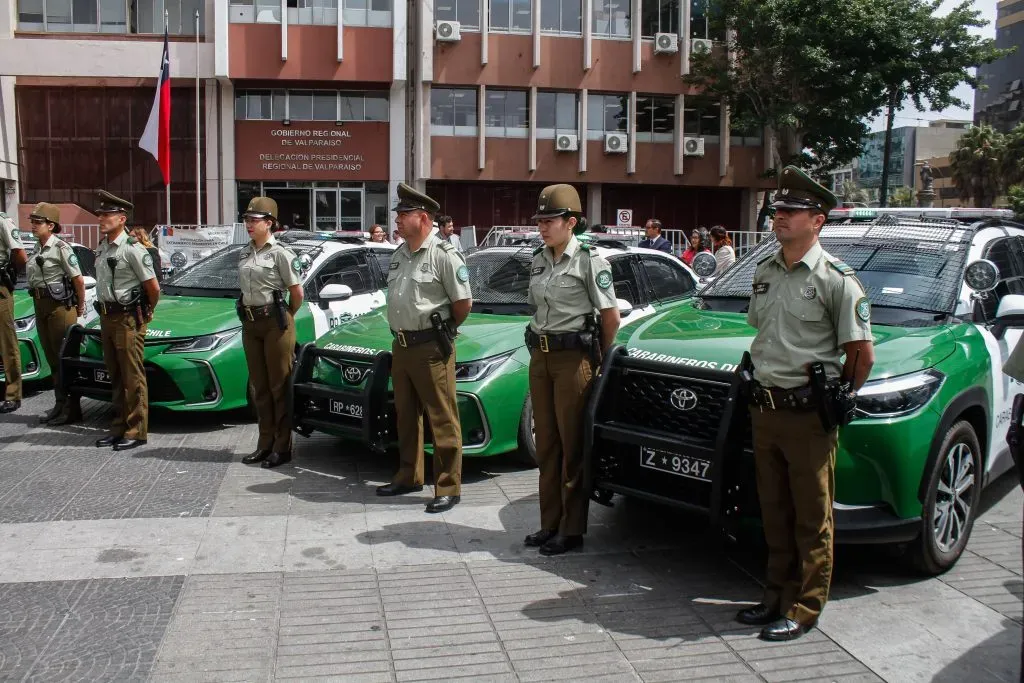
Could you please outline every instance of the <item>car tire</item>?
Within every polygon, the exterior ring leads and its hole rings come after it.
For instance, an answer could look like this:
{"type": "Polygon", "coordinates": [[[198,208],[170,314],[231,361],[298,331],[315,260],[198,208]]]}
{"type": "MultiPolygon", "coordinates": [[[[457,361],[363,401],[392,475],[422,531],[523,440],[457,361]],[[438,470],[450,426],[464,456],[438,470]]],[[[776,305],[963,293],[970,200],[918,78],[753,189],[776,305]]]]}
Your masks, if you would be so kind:
{"type": "Polygon", "coordinates": [[[981,447],[973,427],[966,421],[959,421],[952,425],[944,436],[935,461],[926,476],[926,495],[922,512],[921,531],[911,558],[917,569],[928,575],[938,575],[950,569],[960,557],[967,545],[980,502],[983,478],[981,447]]]}
{"type": "Polygon", "coordinates": [[[521,464],[528,467],[537,467],[536,454],[536,444],[534,434],[534,426],[532,400],[530,396],[527,395],[520,417],[518,441],[519,447],[516,453],[516,460],[521,464]]]}

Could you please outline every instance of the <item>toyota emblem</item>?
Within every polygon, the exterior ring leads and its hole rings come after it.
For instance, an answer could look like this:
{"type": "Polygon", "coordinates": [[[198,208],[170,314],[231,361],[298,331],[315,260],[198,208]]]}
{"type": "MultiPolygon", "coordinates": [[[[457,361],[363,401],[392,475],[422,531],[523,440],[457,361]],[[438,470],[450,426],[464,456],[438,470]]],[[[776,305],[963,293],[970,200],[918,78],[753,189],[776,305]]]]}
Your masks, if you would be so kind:
{"type": "Polygon", "coordinates": [[[357,384],[363,379],[363,371],[358,366],[351,366],[344,367],[343,376],[346,381],[352,384],[357,384]]]}
{"type": "Polygon", "coordinates": [[[693,409],[697,406],[698,400],[696,393],[692,390],[688,388],[680,388],[673,391],[670,397],[671,405],[678,410],[683,411],[688,411],[693,409]]]}

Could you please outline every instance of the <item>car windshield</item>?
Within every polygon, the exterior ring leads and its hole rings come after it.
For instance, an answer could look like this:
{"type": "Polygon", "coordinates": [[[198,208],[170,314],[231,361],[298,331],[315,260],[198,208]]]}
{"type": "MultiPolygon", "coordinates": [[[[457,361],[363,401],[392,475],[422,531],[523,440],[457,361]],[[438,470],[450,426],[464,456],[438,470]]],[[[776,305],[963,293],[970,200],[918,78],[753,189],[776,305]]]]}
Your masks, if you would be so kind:
{"type": "Polygon", "coordinates": [[[473,295],[474,308],[480,307],[507,306],[520,309],[526,306],[530,277],[530,267],[533,257],[533,248],[514,249],[500,249],[482,249],[466,255],[466,264],[469,270],[469,279],[473,295]]]}
{"type": "MultiPolygon", "coordinates": [[[[960,288],[963,269],[969,251],[972,232],[964,227],[945,222],[930,223],[913,221],[887,222],[880,221],[873,224],[826,224],[819,240],[828,253],[852,267],[865,289],[873,309],[886,308],[937,315],[951,314],[960,288]]],[[[779,245],[774,235],[764,240],[728,271],[704,288],[698,297],[708,301],[713,308],[715,298],[750,299],[754,272],[758,263],[779,249],[779,245]]]]}
{"type": "MultiPolygon", "coordinates": [[[[237,244],[227,246],[175,275],[161,287],[169,295],[209,296],[214,297],[237,296],[239,291],[239,252],[249,244],[237,244]]],[[[308,254],[312,260],[322,251],[322,246],[315,245],[289,244],[289,248],[299,256],[308,254]]]]}

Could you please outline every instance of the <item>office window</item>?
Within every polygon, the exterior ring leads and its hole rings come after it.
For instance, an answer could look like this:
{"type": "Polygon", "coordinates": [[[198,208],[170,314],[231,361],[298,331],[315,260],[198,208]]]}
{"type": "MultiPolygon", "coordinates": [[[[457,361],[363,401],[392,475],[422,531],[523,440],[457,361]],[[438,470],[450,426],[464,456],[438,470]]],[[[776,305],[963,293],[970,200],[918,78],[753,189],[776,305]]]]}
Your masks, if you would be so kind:
{"type": "Polygon", "coordinates": [[[477,136],[477,90],[468,88],[432,88],[431,93],[431,134],[439,136],[477,136]]]}
{"type": "Polygon", "coordinates": [[[631,0],[589,0],[592,4],[592,31],[595,36],[630,37],[631,33],[630,22],[631,0]]]}
{"type": "Polygon", "coordinates": [[[684,135],[690,137],[704,137],[708,143],[718,144],[720,135],[721,109],[718,102],[696,98],[687,98],[685,102],[684,121],[684,135]]]}
{"type": "Polygon", "coordinates": [[[235,112],[236,120],[283,120],[286,114],[285,101],[285,90],[250,90],[237,92],[235,100],[236,105],[235,112]]]}
{"type": "Polygon", "coordinates": [[[529,121],[528,112],[528,93],[524,91],[510,90],[487,90],[485,104],[485,134],[489,137],[508,137],[523,138],[527,137],[529,121]]]}
{"type": "Polygon", "coordinates": [[[344,4],[343,20],[346,26],[362,26],[385,27],[392,26],[392,0],[343,0],[344,4]]]}
{"type": "Polygon", "coordinates": [[[599,94],[591,93],[588,97],[588,140],[603,140],[606,133],[615,132],[628,132],[628,105],[629,97],[625,95],[599,94]]]}
{"type": "MultiPolygon", "coordinates": [[[[205,33],[204,14],[204,0],[136,0],[128,4],[131,10],[130,21],[130,29],[132,33],[149,34],[162,34],[164,30],[164,10],[167,9],[167,22],[168,32],[172,35],[195,35],[195,12],[198,8],[200,15],[200,36],[205,33]]],[[[123,6],[125,2],[119,2],[123,6]]]]}
{"type": "Polygon", "coordinates": [[[748,146],[755,147],[763,145],[763,130],[756,126],[750,126],[732,125],[730,131],[730,144],[737,146],[748,146]]]}
{"type": "Polygon", "coordinates": [[[679,33],[680,0],[644,0],[642,7],[641,26],[642,37],[653,38],[656,33],[679,33]]]}
{"type": "Polygon", "coordinates": [[[637,109],[636,138],[637,142],[673,142],[673,134],[675,123],[675,100],[671,97],[662,97],[650,95],[637,95],[637,109]]]}
{"type": "Polygon", "coordinates": [[[383,121],[385,122],[389,120],[389,99],[387,94],[367,94],[364,98],[365,111],[364,116],[364,120],[369,121],[383,121]]]}
{"type": "Polygon", "coordinates": [[[459,21],[462,29],[478,30],[480,26],[480,6],[481,0],[437,0],[435,6],[435,20],[459,21]]]}
{"type": "Polygon", "coordinates": [[[126,5],[123,0],[19,0],[18,5],[19,28],[23,30],[58,32],[127,33],[129,29],[126,5]]]}
{"type": "Polygon", "coordinates": [[[387,121],[389,113],[388,95],[381,93],[370,93],[347,91],[327,91],[241,90],[236,92],[235,107],[236,120],[283,120],[287,118],[299,121],[305,120],[328,121],[387,121]]]}
{"type": "Polygon", "coordinates": [[[17,5],[18,13],[18,26],[21,31],[42,31],[44,27],[44,0],[19,0],[17,5]]]}
{"type": "MultiPolygon", "coordinates": [[[[335,92],[315,92],[312,96],[312,120],[333,121],[338,120],[338,94],[335,92]]],[[[359,110],[359,115],[361,120],[362,108],[360,105],[359,110]]],[[[361,97],[359,101],[361,106],[361,97]]]]}
{"type": "Polygon", "coordinates": [[[719,29],[712,26],[713,22],[715,9],[713,0],[690,0],[691,5],[690,14],[690,37],[695,38],[721,41],[725,40],[724,28],[719,29]]]}
{"type": "Polygon", "coordinates": [[[531,0],[490,0],[490,28],[497,31],[532,32],[532,21],[531,0]]]}
{"type": "Polygon", "coordinates": [[[540,0],[541,24],[541,30],[545,32],[576,34],[582,33],[582,0],[540,0]]]}
{"type": "Polygon", "coordinates": [[[537,112],[536,116],[537,138],[542,139],[553,139],[562,134],[578,134],[578,101],[576,93],[564,92],[538,91],[536,103],[537,112]]]}

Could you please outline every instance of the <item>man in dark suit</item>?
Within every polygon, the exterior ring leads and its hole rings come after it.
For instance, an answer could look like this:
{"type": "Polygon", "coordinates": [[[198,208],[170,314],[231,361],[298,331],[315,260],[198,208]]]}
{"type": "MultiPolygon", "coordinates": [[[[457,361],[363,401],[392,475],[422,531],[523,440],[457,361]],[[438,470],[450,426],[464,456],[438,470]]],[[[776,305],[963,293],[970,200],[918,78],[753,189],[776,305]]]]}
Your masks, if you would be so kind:
{"type": "Polygon", "coordinates": [[[661,236],[662,228],[662,224],[660,220],[653,218],[648,220],[645,227],[647,239],[641,240],[638,246],[641,248],[646,248],[658,250],[667,253],[671,253],[672,246],[670,241],[661,236]]]}

